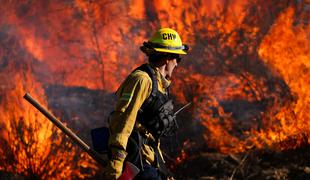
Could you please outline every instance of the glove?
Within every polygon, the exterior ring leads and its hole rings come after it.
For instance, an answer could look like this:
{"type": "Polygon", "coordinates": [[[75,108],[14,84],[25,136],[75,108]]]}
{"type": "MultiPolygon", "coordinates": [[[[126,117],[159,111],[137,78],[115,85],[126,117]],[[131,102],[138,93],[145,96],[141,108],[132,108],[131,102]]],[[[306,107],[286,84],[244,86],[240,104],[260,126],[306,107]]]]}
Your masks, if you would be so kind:
{"type": "Polygon", "coordinates": [[[125,151],[114,148],[112,149],[111,150],[112,154],[112,158],[110,160],[108,164],[104,169],[104,172],[103,172],[106,179],[116,180],[117,179],[121,176],[123,168],[124,161],[127,155],[127,154],[125,151]]]}
{"type": "Polygon", "coordinates": [[[104,171],[104,175],[105,179],[114,180],[116,180],[121,176],[122,172],[123,165],[123,161],[117,160],[110,160],[107,167],[105,167],[104,171]]]}

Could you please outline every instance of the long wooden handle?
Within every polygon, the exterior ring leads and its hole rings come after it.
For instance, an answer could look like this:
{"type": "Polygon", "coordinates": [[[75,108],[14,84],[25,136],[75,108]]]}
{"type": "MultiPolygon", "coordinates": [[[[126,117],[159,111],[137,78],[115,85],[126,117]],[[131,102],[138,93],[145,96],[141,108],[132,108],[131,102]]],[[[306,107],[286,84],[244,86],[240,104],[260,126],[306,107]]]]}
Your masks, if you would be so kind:
{"type": "MultiPolygon", "coordinates": [[[[29,93],[26,93],[23,97],[44,115],[54,124],[64,133],[80,147],[85,151],[95,160],[100,164],[104,166],[108,165],[108,162],[101,158],[100,154],[95,151],[92,149],[82,140],[74,133],[68,128],[60,121],[48,111],[39,103],[34,99],[31,97],[29,93]]],[[[139,169],[136,166],[129,162],[125,162],[125,167],[122,174],[119,178],[118,180],[131,180],[139,173],[139,169]]]]}
{"type": "Polygon", "coordinates": [[[55,125],[72,140],[81,148],[85,151],[96,161],[104,166],[108,163],[102,159],[98,153],[92,149],[81,139],[73,132],[68,128],[60,121],[47,110],[38,102],[34,99],[31,97],[29,93],[26,93],[23,97],[37,109],[46,117],[55,125]]]}

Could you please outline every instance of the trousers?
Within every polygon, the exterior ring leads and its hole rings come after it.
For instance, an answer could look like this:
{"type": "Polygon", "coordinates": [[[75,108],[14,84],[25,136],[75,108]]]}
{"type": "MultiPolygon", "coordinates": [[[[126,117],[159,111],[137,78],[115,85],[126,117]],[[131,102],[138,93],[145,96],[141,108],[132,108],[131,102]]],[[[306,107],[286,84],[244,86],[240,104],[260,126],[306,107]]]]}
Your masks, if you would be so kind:
{"type": "Polygon", "coordinates": [[[162,179],[159,172],[157,168],[155,168],[148,164],[144,164],[143,167],[143,171],[140,171],[136,177],[135,176],[134,180],[162,180],[162,179]]]}

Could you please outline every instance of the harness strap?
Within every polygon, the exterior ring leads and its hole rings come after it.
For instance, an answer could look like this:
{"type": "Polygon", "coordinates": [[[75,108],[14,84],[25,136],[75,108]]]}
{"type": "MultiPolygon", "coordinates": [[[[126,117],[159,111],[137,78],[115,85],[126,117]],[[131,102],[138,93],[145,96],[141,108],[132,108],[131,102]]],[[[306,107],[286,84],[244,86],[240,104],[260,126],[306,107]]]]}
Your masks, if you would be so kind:
{"type": "Polygon", "coordinates": [[[141,148],[142,150],[142,138],[139,132],[137,131],[138,138],[139,150],[139,157],[141,169],[141,171],[144,171],[143,162],[141,148]]]}
{"type": "Polygon", "coordinates": [[[150,146],[154,149],[155,155],[155,159],[156,165],[161,173],[166,177],[172,176],[170,177],[174,176],[173,175],[168,169],[165,164],[163,159],[159,152],[158,146],[158,142],[155,141],[150,139],[145,138],[141,136],[142,140],[142,143],[150,146]]]}
{"type": "Polygon", "coordinates": [[[144,64],[134,70],[134,71],[139,70],[146,72],[148,74],[152,81],[152,88],[151,95],[149,96],[155,97],[157,93],[158,89],[158,84],[156,74],[152,69],[149,64],[145,63],[147,64],[144,64]]]}
{"type": "Polygon", "coordinates": [[[155,148],[155,155],[157,163],[158,168],[161,173],[166,177],[173,177],[173,175],[166,166],[162,157],[159,153],[158,148],[155,148]]]}

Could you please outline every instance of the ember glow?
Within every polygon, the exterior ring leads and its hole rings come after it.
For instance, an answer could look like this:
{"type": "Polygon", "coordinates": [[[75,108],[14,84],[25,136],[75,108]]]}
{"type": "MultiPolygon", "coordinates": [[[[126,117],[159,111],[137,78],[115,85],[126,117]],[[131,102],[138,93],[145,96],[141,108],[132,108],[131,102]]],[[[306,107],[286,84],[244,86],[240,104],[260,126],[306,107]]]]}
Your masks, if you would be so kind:
{"type": "MultiPolygon", "coordinates": [[[[195,134],[195,137],[185,138],[186,144],[198,144],[195,139],[204,139],[203,144],[209,148],[213,148],[222,153],[235,153],[244,152],[251,148],[266,149],[277,151],[297,148],[310,143],[309,105],[310,97],[309,69],[310,64],[309,43],[309,1],[303,0],[264,1],[260,0],[214,1],[208,0],[203,2],[198,0],[185,1],[114,1],[71,0],[67,1],[3,1],[0,7],[0,88],[1,135],[0,154],[3,159],[0,164],[0,170],[31,176],[27,169],[31,165],[32,173],[37,175],[47,171],[42,177],[79,178],[91,176],[97,171],[97,166],[82,152],[83,158],[77,156],[80,152],[77,148],[62,138],[61,133],[57,131],[36,111],[21,99],[26,90],[38,98],[45,105],[52,101],[46,92],[46,88],[58,85],[65,88],[78,87],[87,90],[113,93],[126,76],[133,69],[146,60],[138,47],[159,27],[171,27],[178,31],[183,41],[189,44],[191,48],[189,55],[184,57],[175,74],[172,92],[178,104],[184,104],[191,101],[190,117],[180,120],[181,132],[195,134]]],[[[186,161],[187,151],[194,147],[186,146],[178,152],[177,162],[186,161]]],[[[86,112],[91,117],[91,112],[86,112]]]]}

